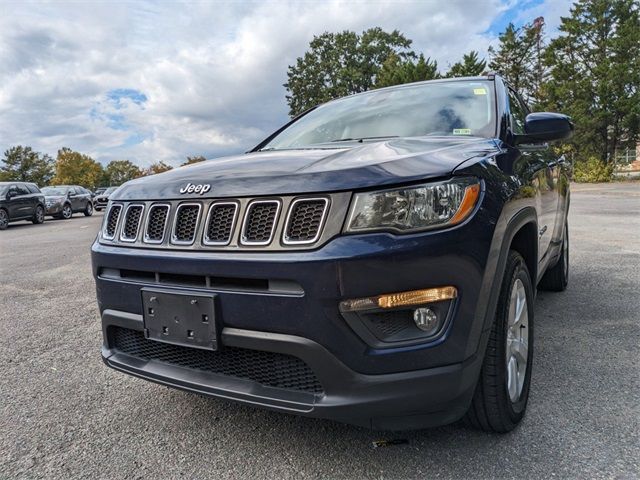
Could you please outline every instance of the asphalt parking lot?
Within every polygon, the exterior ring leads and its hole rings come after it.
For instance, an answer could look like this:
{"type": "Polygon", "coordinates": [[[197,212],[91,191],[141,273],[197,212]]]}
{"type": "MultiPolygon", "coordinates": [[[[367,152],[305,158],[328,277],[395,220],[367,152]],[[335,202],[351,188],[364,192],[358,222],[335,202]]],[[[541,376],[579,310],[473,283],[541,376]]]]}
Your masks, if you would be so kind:
{"type": "Polygon", "coordinates": [[[289,416],[171,390],[107,369],[100,359],[101,333],[90,266],[89,249],[103,216],[86,217],[77,214],[70,221],[50,220],[40,226],[21,222],[0,233],[0,478],[177,478],[321,478],[637,478],[640,474],[640,327],[640,182],[603,185],[573,186],[571,218],[571,270],[570,288],[564,293],[539,293],[536,303],[536,353],[528,415],[518,429],[504,436],[481,433],[459,425],[408,433],[376,432],[330,422],[289,416]],[[373,449],[372,441],[379,439],[406,439],[409,443],[373,449]]]}

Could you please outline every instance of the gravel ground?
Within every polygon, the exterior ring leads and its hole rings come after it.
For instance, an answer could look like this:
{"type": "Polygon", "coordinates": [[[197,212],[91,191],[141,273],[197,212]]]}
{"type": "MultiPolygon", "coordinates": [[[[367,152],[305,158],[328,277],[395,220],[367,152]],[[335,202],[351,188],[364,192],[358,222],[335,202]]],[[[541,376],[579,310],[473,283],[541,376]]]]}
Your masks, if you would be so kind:
{"type": "Polygon", "coordinates": [[[196,396],[142,381],[105,368],[100,359],[101,334],[90,269],[89,248],[103,216],[88,218],[77,215],[69,221],[47,221],[45,225],[14,224],[0,236],[0,478],[143,478],[236,478],[240,477],[303,478],[396,478],[407,477],[450,478],[637,478],[640,474],[639,402],[640,238],[640,183],[574,186],[570,218],[572,270],[569,289],[561,294],[540,293],[536,303],[536,358],[528,415],[518,430],[503,436],[481,433],[458,425],[404,434],[376,432],[325,421],[295,417],[196,396]],[[378,439],[408,439],[406,444],[374,449],[371,442],[378,439]]]}

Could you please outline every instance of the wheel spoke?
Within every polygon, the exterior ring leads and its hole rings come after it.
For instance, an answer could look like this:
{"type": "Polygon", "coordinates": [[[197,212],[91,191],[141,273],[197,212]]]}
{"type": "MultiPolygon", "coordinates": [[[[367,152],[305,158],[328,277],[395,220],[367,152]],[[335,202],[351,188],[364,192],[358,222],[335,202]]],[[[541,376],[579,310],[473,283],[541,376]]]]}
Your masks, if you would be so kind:
{"type": "Polygon", "coordinates": [[[515,357],[511,357],[507,365],[508,374],[507,375],[508,379],[508,383],[507,387],[509,395],[512,401],[516,401],[518,394],[518,389],[517,372],[518,368],[517,363],[515,357]]]}

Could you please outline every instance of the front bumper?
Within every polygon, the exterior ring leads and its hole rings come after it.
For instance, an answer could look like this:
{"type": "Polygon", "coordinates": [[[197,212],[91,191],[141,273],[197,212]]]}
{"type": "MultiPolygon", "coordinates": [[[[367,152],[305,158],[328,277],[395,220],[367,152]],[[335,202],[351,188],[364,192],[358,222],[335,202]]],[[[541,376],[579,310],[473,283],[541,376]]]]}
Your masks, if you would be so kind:
{"type": "Polygon", "coordinates": [[[52,204],[46,206],[46,215],[56,215],[62,212],[63,204],[52,204]]]}
{"type": "Polygon", "coordinates": [[[485,317],[495,272],[492,251],[493,222],[482,209],[465,224],[444,231],[402,236],[375,234],[336,237],[318,250],[298,252],[189,252],[131,248],[93,243],[92,260],[104,333],[103,358],[110,367],[149,380],[198,393],[236,400],[288,412],[331,419],[376,428],[417,428],[448,423],[462,416],[469,404],[481,364],[485,317]],[[141,289],[164,277],[182,281],[170,287],[177,291],[205,289],[217,295],[222,347],[236,347],[289,354],[303,360],[314,372],[324,389],[321,394],[266,387],[253,381],[214,374],[154,360],[137,358],[117,350],[108,331],[116,327],[142,331],[141,289]],[[435,342],[382,348],[368,344],[347,324],[338,307],[341,300],[447,285],[455,286],[459,293],[451,322],[444,336],[435,342]],[[233,281],[228,285],[221,283],[194,286],[187,283],[200,276],[233,281]],[[298,285],[300,290],[259,287],[263,285],[298,285]],[[113,271],[126,272],[122,277],[111,275],[113,271]]]}
{"type": "MultiPolygon", "coordinates": [[[[108,340],[102,350],[103,361],[111,368],[161,384],[203,395],[235,400],[243,403],[288,413],[329,419],[376,429],[416,429],[450,423],[460,418],[465,413],[471,399],[481,362],[475,355],[462,363],[428,369],[380,375],[366,375],[355,372],[346,366],[320,344],[301,337],[245,330],[224,327],[221,337],[226,348],[233,347],[292,355],[300,359],[313,370],[323,388],[322,392],[308,392],[271,388],[246,379],[218,375],[161,361],[141,359],[121,352],[108,340]]],[[[111,339],[111,328],[125,328],[142,332],[143,324],[141,316],[108,310],[103,313],[104,338],[111,339]]]]}

